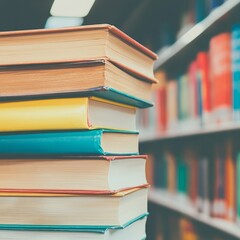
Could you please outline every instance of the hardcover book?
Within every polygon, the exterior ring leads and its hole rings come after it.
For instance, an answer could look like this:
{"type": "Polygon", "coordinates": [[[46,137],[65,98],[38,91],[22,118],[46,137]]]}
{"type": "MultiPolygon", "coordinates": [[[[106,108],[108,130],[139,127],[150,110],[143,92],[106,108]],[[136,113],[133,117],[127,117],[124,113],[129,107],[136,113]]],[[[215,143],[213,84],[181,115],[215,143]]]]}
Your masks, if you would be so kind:
{"type": "Polygon", "coordinates": [[[108,129],[136,130],[136,108],[114,102],[112,102],[97,98],[84,98],[68,98],[56,99],[38,100],[28,101],[6,102],[0,102],[0,132],[6,132],[52,130],[78,130],[103,128],[108,129]]]}
{"type": "Polygon", "coordinates": [[[232,65],[233,91],[233,116],[234,120],[239,121],[240,119],[240,42],[239,44],[240,38],[240,25],[234,25],[233,30],[232,28],[231,43],[231,55],[232,65]]]}
{"type": "Polygon", "coordinates": [[[36,228],[36,224],[43,228],[77,228],[83,226],[86,228],[96,228],[100,225],[101,227],[122,226],[133,219],[147,213],[147,188],[136,188],[112,194],[103,195],[95,194],[57,194],[17,193],[1,193],[0,202],[0,228],[23,228],[31,230],[31,228],[36,228]]]}
{"type": "Polygon", "coordinates": [[[104,57],[109,59],[116,64],[122,65],[149,78],[154,78],[153,71],[153,64],[157,57],[155,54],[140,44],[112,25],[104,24],[100,24],[96,25],[90,25],[78,27],[54,29],[26,30],[20,31],[0,32],[0,49],[1,55],[0,66],[24,64],[54,63],[59,62],[75,62],[96,59],[104,57]],[[8,54],[12,52],[15,54],[8,54]]]}
{"type": "Polygon", "coordinates": [[[31,65],[22,65],[7,67],[2,67],[0,70],[0,79],[1,83],[0,100],[10,100],[28,98],[26,99],[52,97],[56,98],[59,96],[94,96],[101,97],[115,101],[139,107],[143,107],[150,106],[151,94],[151,85],[156,81],[153,79],[147,79],[135,73],[129,71],[124,67],[118,67],[107,60],[101,58],[101,59],[85,61],[74,63],[66,63],[31,65]]]}
{"type": "Polygon", "coordinates": [[[67,229],[63,228],[64,229],[50,229],[46,230],[43,228],[38,228],[30,230],[24,229],[25,228],[20,229],[8,228],[5,230],[0,230],[0,240],[4,240],[8,239],[15,240],[31,240],[35,239],[36,235],[38,240],[44,240],[48,239],[55,240],[79,240],[83,239],[94,240],[120,240],[129,238],[132,240],[144,240],[146,237],[145,229],[146,219],[146,214],[145,214],[127,223],[122,226],[116,227],[112,227],[108,228],[99,226],[96,228],[77,228],[75,227],[67,229]]]}
{"type": "Polygon", "coordinates": [[[82,131],[49,132],[36,133],[0,134],[0,155],[20,156],[21,155],[61,155],[133,155],[138,154],[138,132],[110,130],[98,129],[100,130],[82,131]]]}
{"type": "Polygon", "coordinates": [[[82,156],[74,158],[73,157],[42,159],[37,158],[37,159],[28,158],[20,159],[0,159],[0,192],[46,192],[65,193],[69,192],[84,193],[92,193],[97,194],[115,192],[121,190],[139,186],[147,185],[145,172],[146,156],[141,156],[138,155],[134,156],[82,156]]]}

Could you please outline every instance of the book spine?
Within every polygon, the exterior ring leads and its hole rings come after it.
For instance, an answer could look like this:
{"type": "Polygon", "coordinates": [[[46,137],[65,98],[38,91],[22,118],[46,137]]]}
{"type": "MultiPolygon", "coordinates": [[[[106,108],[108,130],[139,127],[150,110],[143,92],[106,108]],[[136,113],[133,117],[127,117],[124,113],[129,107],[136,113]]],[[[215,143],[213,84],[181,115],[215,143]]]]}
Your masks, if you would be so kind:
{"type": "Polygon", "coordinates": [[[224,0],[210,0],[210,9],[211,11],[218,7],[224,3],[224,0]]]}
{"type": "Polygon", "coordinates": [[[208,53],[206,52],[199,52],[197,56],[198,73],[199,85],[199,101],[200,107],[199,107],[201,112],[202,118],[203,123],[206,124],[210,122],[211,107],[210,88],[209,70],[209,66],[208,53]]]}
{"type": "Polygon", "coordinates": [[[167,98],[166,102],[167,106],[166,113],[167,111],[167,129],[168,131],[175,130],[177,129],[178,119],[178,99],[177,101],[178,95],[178,85],[176,80],[171,80],[167,82],[167,94],[166,98],[167,98]]]}
{"type": "Polygon", "coordinates": [[[229,139],[226,143],[226,154],[225,171],[226,181],[225,179],[226,198],[226,203],[227,209],[226,216],[227,220],[234,222],[235,220],[236,215],[235,212],[235,176],[236,178],[235,171],[235,162],[233,156],[232,142],[229,139]]]}
{"type": "Polygon", "coordinates": [[[0,135],[0,154],[15,155],[21,154],[22,155],[31,155],[42,154],[46,155],[73,154],[80,154],[84,155],[86,154],[101,155],[105,155],[101,146],[101,139],[103,130],[93,130],[91,131],[60,132],[40,133],[18,134],[10,134],[0,135]]]}
{"type": "Polygon", "coordinates": [[[218,146],[216,153],[216,167],[215,169],[216,173],[215,188],[214,193],[215,191],[214,200],[214,209],[213,211],[214,217],[221,218],[225,218],[226,216],[226,194],[225,183],[226,179],[225,172],[225,156],[223,148],[223,146],[218,146]]]}
{"type": "Polygon", "coordinates": [[[88,129],[91,127],[88,121],[88,98],[68,98],[64,99],[56,99],[40,100],[30,101],[14,102],[0,103],[0,132],[17,131],[28,131],[51,130],[59,130],[82,129],[88,129]]]}
{"type": "Polygon", "coordinates": [[[237,155],[237,161],[236,166],[237,164],[237,170],[236,172],[237,176],[236,181],[237,179],[236,183],[237,187],[237,195],[236,193],[237,197],[237,221],[239,225],[240,223],[240,152],[238,152],[237,155]]]}
{"type": "Polygon", "coordinates": [[[156,91],[156,103],[157,123],[157,131],[160,132],[164,132],[166,129],[167,118],[166,107],[166,85],[162,86],[156,91]]]}
{"type": "Polygon", "coordinates": [[[195,0],[195,13],[196,21],[197,23],[201,21],[205,18],[207,14],[206,10],[207,10],[206,6],[206,2],[203,0],[195,0]]]}
{"type": "Polygon", "coordinates": [[[232,69],[233,87],[233,116],[234,120],[239,121],[240,119],[240,25],[236,25],[233,27],[232,34],[232,48],[231,52],[232,58],[232,69]]]}
{"type": "Polygon", "coordinates": [[[212,93],[212,97],[214,120],[216,123],[220,123],[224,121],[230,121],[232,114],[232,83],[231,60],[231,38],[230,33],[222,33],[210,39],[210,59],[211,79],[212,93]]]}

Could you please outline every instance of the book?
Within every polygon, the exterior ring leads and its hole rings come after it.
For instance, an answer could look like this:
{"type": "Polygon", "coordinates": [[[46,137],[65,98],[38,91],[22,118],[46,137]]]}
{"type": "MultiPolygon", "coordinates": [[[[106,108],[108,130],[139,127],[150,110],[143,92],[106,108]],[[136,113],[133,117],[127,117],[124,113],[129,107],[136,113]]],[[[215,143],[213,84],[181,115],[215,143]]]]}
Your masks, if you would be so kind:
{"type": "Polygon", "coordinates": [[[231,36],[229,32],[225,32],[215,36],[211,38],[210,43],[209,49],[210,59],[210,74],[211,82],[212,100],[213,114],[214,122],[218,124],[222,122],[230,121],[232,116],[232,84],[231,61],[231,36]],[[220,64],[223,67],[219,68],[220,64]]]}
{"type": "Polygon", "coordinates": [[[180,76],[178,82],[178,110],[179,128],[181,130],[186,130],[192,127],[192,124],[191,124],[190,125],[188,120],[190,120],[190,124],[191,122],[190,113],[190,100],[189,102],[190,95],[189,76],[186,74],[184,74],[180,76]]]}
{"type": "Polygon", "coordinates": [[[189,167],[188,162],[185,158],[183,153],[179,153],[176,158],[177,166],[176,183],[177,191],[179,195],[184,200],[188,198],[189,182],[189,167]]]}
{"type": "Polygon", "coordinates": [[[201,101],[199,94],[201,90],[198,88],[202,86],[199,84],[198,69],[197,61],[195,60],[191,62],[188,68],[188,86],[189,108],[189,123],[191,126],[191,128],[196,128],[200,125],[201,113],[201,108],[200,99],[201,101]]]}
{"type": "Polygon", "coordinates": [[[240,119],[240,43],[239,45],[240,37],[240,25],[237,25],[237,24],[232,27],[231,40],[231,55],[232,63],[231,61],[232,69],[232,75],[233,83],[232,81],[233,87],[233,119],[237,121],[239,121],[240,119]]]}
{"type": "Polygon", "coordinates": [[[74,240],[79,239],[106,240],[110,240],[127,239],[130,235],[132,240],[137,240],[142,239],[142,240],[146,238],[145,227],[146,221],[146,217],[144,216],[140,218],[130,222],[121,227],[109,228],[105,228],[97,227],[99,228],[79,229],[72,228],[71,231],[58,229],[52,230],[33,229],[32,231],[25,229],[18,230],[12,229],[4,230],[0,230],[1,235],[0,239],[25,240],[31,240],[37,237],[38,240],[44,240],[48,239],[57,240],[74,240]]]}
{"type": "Polygon", "coordinates": [[[99,226],[96,228],[79,228],[73,227],[72,230],[70,226],[68,229],[62,228],[64,229],[58,229],[60,228],[54,229],[54,228],[46,230],[43,227],[30,230],[25,230],[24,227],[21,229],[15,229],[7,228],[6,230],[0,229],[0,240],[12,239],[13,240],[30,240],[34,239],[37,234],[37,239],[40,240],[52,239],[55,240],[74,240],[78,239],[99,240],[119,240],[123,238],[123,236],[127,236],[133,240],[142,240],[146,238],[145,228],[146,220],[146,214],[132,220],[126,224],[122,226],[116,227],[110,227],[106,228],[99,226]]]}
{"type": "Polygon", "coordinates": [[[236,158],[236,187],[237,185],[236,190],[237,190],[236,195],[236,211],[237,209],[236,213],[237,217],[236,215],[238,226],[240,223],[240,187],[239,189],[240,183],[240,153],[238,150],[236,158]]]}
{"type": "Polygon", "coordinates": [[[178,88],[177,81],[173,80],[169,80],[168,82],[167,80],[166,91],[167,99],[166,104],[167,124],[167,131],[169,132],[177,130],[178,122],[178,100],[177,102],[178,96],[178,88]]]}
{"type": "Polygon", "coordinates": [[[148,78],[154,79],[153,70],[153,64],[157,57],[155,54],[140,44],[112,25],[104,24],[99,24],[97,25],[89,25],[78,27],[54,29],[45,29],[31,30],[13,31],[1,32],[0,35],[1,66],[11,65],[26,64],[52,63],[61,62],[72,62],[96,59],[104,57],[109,59],[113,62],[139,73],[148,78]],[[12,52],[15,54],[8,54],[12,52]]]}
{"type": "Polygon", "coordinates": [[[154,87],[155,103],[156,119],[156,124],[157,128],[156,131],[159,132],[164,132],[166,129],[167,116],[166,109],[166,78],[165,74],[160,71],[155,74],[156,78],[159,80],[158,84],[154,85],[154,87]]]}
{"type": "Polygon", "coordinates": [[[197,205],[198,211],[203,213],[208,216],[210,215],[210,210],[209,191],[209,178],[210,180],[209,171],[209,158],[206,156],[204,155],[198,159],[199,163],[198,164],[198,198],[197,205]]]}
{"type": "Polygon", "coordinates": [[[193,206],[196,207],[197,207],[198,199],[198,186],[199,182],[198,179],[199,175],[198,172],[199,162],[197,158],[197,155],[194,150],[196,149],[192,146],[192,148],[186,149],[186,158],[188,163],[189,171],[189,177],[188,182],[189,180],[188,193],[189,199],[190,199],[193,206]]]}
{"type": "Polygon", "coordinates": [[[84,98],[66,98],[25,101],[9,102],[0,102],[0,131],[3,132],[32,131],[51,130],[71,130],[94,129],[100,128],[111,129],[136,130],[136,108],[114,102],[103,100],[105,99],[93,98],[84,98]]]}
{"type": "Polygon", "coordinates": [[[207,10],[206,1],[204,0],[195,0],[195,19],[196,23],[197,23],[203,20],[207,15],[207,10]]]}
{"type": "Polygon", "coordinates": [[[194,225],[190,220],[182,217],[179,219],[180,235],[180,239],[185,240],[198,240],[198,235],[194,225]]]}
{"type": "Polygon", "coordinates": [[[225,182],[226,198],[226,219],[229,221],[235,222],[236,218],[236,192],[236,167],[233,150],[233,144],[232,140],[228,139],[225,144],[226,153],[225,170],[225,174],[226,178],[225,182]]]}
{"type": "Polygon", "coordinates": [[[153,154],[150,153],[146,155],[149,157],[147,157],[146,166],[146,175],[147,183],[151,186],[155,185],[154,184],[154,178],[153,180],[154,171],[154,158],[153,154]]]}
{"type": "Polygon", "coordinates": [[[11,101],[17,99],[50,98],[58,98],[58,96],[68,97],[77,96],[93,96],[100,97],[138,107],[150,106],[151,94],[151,86],[154,80],[148,80],[140,76],[131,73],[122,67],[120,68],[105,59],[100,59],[71,63],[42,64],[34,65],[23,65],[4,67],[0,68],[0,79],[2,88],[0,94],[0,101],[11,101]]]}
{"type": "Polygon", "coordinates": [[[222,143],[219,143],[215,150],[215,179],[214,190],[213,209],[213,216],[219,218],[226,218],[226,193],[225,182],[226,180],[225,169],[226,153],[224,147],[222,143]]]}
{"type": "Polygon", "coordinates": [[[120,192],[113,194],[103,195],[95,194],[59,194],[9,193],[1,193],[0,202],[0,209],[1,213],[0,218],[0,228],[23,228],[31,230],[31,228],[44,227],[45,229],[50,228],[71,228],[83,226],[94,228],[98,228],[99,224],[102,227],[121,226],[135,218],[143,215],[147,213],[147,188],[137,188],[120,192]]]}
{"type": "Polygon", "coordinates": [[[36,133],[0,134],[0,155],[12,155],[10,156],[19,155],[30,155],[34,156],[39,155],[133,155],[138,154],[138,133],[136,132],[98,129],[100,130],[82,131],[48,132],[36,133]]]}
{"type": "Polygon", "coordinates": [[[167,151],[165,156],[167,163],[167,190],[171,193],[176,193],[176,161],[175,157],[173,153],[169,151],[167,151]]]}
{"type": "Polygon", "coordinates": [[[73,157],[42,159],[38,158],[10,159],[0,159],[0,167],[2,170],[0,173],[0,191],[9,192],[47,192],[64,193],[68,192],[85,193],[105,193],[114,192],[139,186],[143,186],[147,184],[145,174],[146,156],[85,156],[73,157]]]}
{"type": "Polygon", "coordinates": [[[196,59],[197,63],[197,74],[199,79],[200,91],[199,95],[200,95],[199,101],[201,105],[200,110],[201,118],[203,125],[208,125],[211,121],[211,88],[209,74],[209,56],[207,52],[200,51],[197,55],[196,59]]]}

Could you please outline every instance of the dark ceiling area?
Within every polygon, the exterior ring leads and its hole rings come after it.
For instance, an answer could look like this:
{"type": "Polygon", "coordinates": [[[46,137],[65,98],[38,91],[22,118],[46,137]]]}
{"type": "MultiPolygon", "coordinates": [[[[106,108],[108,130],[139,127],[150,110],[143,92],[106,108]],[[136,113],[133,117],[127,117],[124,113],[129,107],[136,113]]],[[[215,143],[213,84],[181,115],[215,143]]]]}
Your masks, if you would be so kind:
{"type": "MultiPolygon", "coordinates": [[[[169,17],[173,18],[176,17],[179,9],[179,4],[171,0],[96,0],[89,14],[84,19],[84,25],[103,23],[113,24],[137,40],[151,48],[154,49],[154,45],[153,38],[155,41],[159,40],[155,37],[159,34],[159,31],[162,22],[166,22],[169,17]],[[166,9],[171,9],[171,13],[169,16],[169,12],[166,9]],[[165,12],[160,10],[165,8],[165,12]]],[[[0,31],[44,28],[45,23],[50,15],[50,10],[54,0],[0,0],[0,31]]]]}

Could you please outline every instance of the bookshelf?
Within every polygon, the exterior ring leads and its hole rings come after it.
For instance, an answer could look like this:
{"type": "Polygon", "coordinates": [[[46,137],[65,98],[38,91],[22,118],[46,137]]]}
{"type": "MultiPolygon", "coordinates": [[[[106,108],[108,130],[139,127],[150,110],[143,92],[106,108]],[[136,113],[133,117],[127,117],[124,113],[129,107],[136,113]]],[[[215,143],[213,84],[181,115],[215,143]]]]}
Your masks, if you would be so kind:
{"type": "Polygon", "coordinates": [[[220,24],[224,21],[229,21],[236,12],[238,8],[239,11],[240,4],[240,0],[229,0],[214,10],[203,20],[194,26],[182,36],[172,45],[166,49],[158,53],[159,57],[155,64],[155,70],[160,68],[164,68],[172,65],[173,63],[182,59],[192,46],[193,44],[197,44],[208,39],[212,32],[214,28],[220,24]]]}
{"type": "Polygon", "coordinates": [[[190,206],[183,203],[179,201],[176,201],[177,197],[169,194],[164,191],[156,189],[150,189],[149,192],[149,201],[160,206],[179,213],[184,215],[198,222],[209,226],[220,231],[228,234],[235,237],[240,238],[240,230],[238,226],[234,224],[227,221],[218,219],[214,219],[206,215],[200,213],[190,206]]]}
{"type": "MultiPolygon", "coordinates": [[[[235,219],[219,216],[211,208],[211,214],[215,215],[212,217],[205,213],[200,213],[199,208],[193,206],[194,198],[190,189],[196,187],[198,198],[200,193],[199,180],[195,178],[197,184],[192,184],[193,178],[192,177],[186,180],[188,187],[185,185],[179,186],[180,178],[196,174],[198,178],[204,178],[203,172],[206,171],[207,184],[211,185],[208,189],[208,198],[211,202],[211,207],[214,206],[216,186],[220,175],[214,175],[214,180],[209,180],[212,173],[218,173],[216,160],[221,153],[225,156],[223,166],[227,165],[227,158],[231,155],[233,164],[237,163],[237,153],[240,157],[240,146],[237,139],[240,132],[240,122],[231,120],[223,121],[208,122],[204,125],[201,118],[200,123],[192,126],[180,125],[182,120],[179,116],[179,109],[177,109],[177,127],[173,128],[169,131],[166,126],[162,129],[159,125],[161,112],[157,109],[161,103],[165,104],[165,113],[167,110],[166,103],[163,99],[167,99],[168,87],[169,80],[177,82],[176,87],[179,87],[175,93],[179,94],[179,88],[187,85],[178,85],[183,75],[186,76],[189,72],[190,67],[193,61],[197,62],[197,54],[201,51],[209,52],[210,40],[215,36],[223,32],[231,32],[233,23],[239,23],[240,0],[227,0],[220,6],[215,9],[204,19],[200,22],[196,24],[179,38],[171,45],[158,52],[159,59],[156,62],[154,68],[156,72],[164,71],[166,73],[164,77],[160,75],[160,85],[156,87],[153,97],[157,101],[155,112],[155,118],[153,121],[154,112],[148,112],[143,118],[146,122],[149,121],[146,130],[140,137],[140,152],[150,154],[151,163],[153,167],[152,175],[153,188],[149,190],[149,202],[154,204],[154,215],[159,215],[155,209],[160,208],[163,214],[167,213],[165,216],[176,213],[180,220],[185,217],[190,219],[196,227],[196,235],[199,235],[199,239],[204,239],[198,232],[202,227],[208,230],[210,235],[213,234],[215,239],[240,239],[240,231],[235,219]],[[184,194],[188,200],[184,202],[176,195],[172,195],[168,193],[169,188],[169,176],[175,167],[175,190],[184,194]],[[150,124],[155,124],[155,128],[147,128],[150,124]],[[211,198],[209,192],[211,191],[214,192],[211,198]],[[229,141],[231,146],[231,151],[228,147],[229,141]],[[166,176],[162,177],[159,175],[165,175],[167,171],[166,176]],[[175,166],[169,170],[168,167],[175,166]],[[192,173],[187,175],[187,171],[192,173]],[[189,163],[194,160],[195,163],[189,163]],[[174,162],[171,158],[175,158],[174,162]]],[[[155,218],[156,229],[160,219],[155,218]]],[[[190,89],[186,87],[185,94],[189,94],[190,89]]],[[[187,117],[191,120],[192,115],[187,115],[188,113],[185,107],[187,117]]],[[[186,80],[184,84],[193,84],[186,80]]],[[[238,176],[238,172],[231,175],[238,176]]],[[[228,171],[223,168],[224,174],[228,171]]],[[[232,169],[238,168],[236,164],[232,169]]],[[[202,117],[201,112],[197,117],[202,117]]],[[[177,108],[179,108],[179,102],[177,102],[177,108]]],[[[225,175],[223,181],[227,181],[225,175]]],[[[234,189],[234,194],[238,191],[234,189]]],[[[235,206],[240,204],[235,202],[235,206]]],[[[179,95],[176,101],[179,101],[179,95]]],[[[237,210],[233,208],[236,214],[237,210]]],[[[224,186],[224,191],[227,191],[224,186]]],[[[198,76],[195,78],[202,78],[198,76]]]]}

